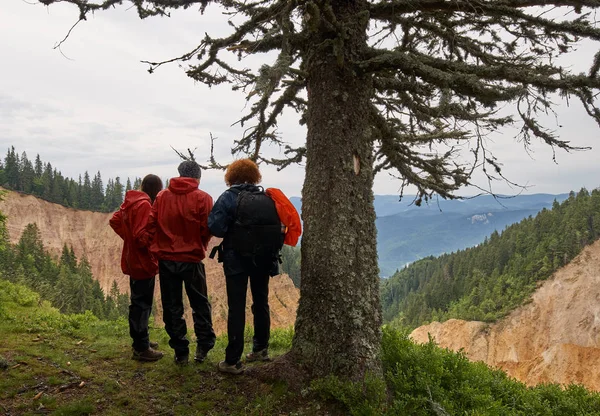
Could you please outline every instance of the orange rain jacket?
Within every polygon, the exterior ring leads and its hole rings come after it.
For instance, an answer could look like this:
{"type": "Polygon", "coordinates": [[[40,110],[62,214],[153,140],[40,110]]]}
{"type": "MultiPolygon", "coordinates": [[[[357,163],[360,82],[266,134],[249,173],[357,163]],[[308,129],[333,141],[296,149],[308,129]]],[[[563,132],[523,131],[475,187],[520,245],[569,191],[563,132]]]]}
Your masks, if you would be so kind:
{"type": "Polygon", "coordinates": [[[199,183],[196,179],[184,177],[178,177],[170,179],[168,188],[159,193],[152,208],[146,228],[141,239],[144,243],[149,244],[152,252],[160,260],[169,260],[183,262],[197,263],[205,258],[207,247],[211,236],[207,223],[208,216],[213,206],[213,201],[211,196],[198,188],[199,183]]]}
{"type": "Polygon", "coordinates": [[[158,262],[142,242],[140,238],[148,220],[151,210],[151,201],[149,196],[144,192],[136,190],[131,190],[126,193],[125,199],[118,211],[114,213],[109,223],[112,228],[124,241],[121,259],[121,268],[123,273],[130,276],[133,280],[139,280],[148,279],[155,276],[158,270],[158,262]]]}
{"type": "Polygon", "coordinates": [[[292,246],[296,246],[302,233],[302,225],[299,214],[291,202],[282,191],[276,188],[268,188],[264,191],[275,203],[276,209],[281,222],[286,228],[284,244],[292,246]]]}

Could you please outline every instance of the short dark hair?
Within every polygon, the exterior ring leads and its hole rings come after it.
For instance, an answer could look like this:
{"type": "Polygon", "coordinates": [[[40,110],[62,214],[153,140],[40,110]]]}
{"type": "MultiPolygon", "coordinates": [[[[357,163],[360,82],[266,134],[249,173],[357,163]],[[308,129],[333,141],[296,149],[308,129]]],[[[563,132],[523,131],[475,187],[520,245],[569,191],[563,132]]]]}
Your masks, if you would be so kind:
{"type": "Polygon", "coordinates": [[[152,202],[156,199],[157,194],[163,189],[163,184],[161,178],[156,175],[152,174],[147,174],[143,179],[141,185],[141,191],[142,191],[149,195],[152,202]]]}
{"type": "Polygon", "coordinates": [[[199,165],[195,161],[187,160],[180,163],[178,167],[178,171],[181,177],[187,177],[197,179],[199,180],[201,177],[201,169],[199,165]]]}

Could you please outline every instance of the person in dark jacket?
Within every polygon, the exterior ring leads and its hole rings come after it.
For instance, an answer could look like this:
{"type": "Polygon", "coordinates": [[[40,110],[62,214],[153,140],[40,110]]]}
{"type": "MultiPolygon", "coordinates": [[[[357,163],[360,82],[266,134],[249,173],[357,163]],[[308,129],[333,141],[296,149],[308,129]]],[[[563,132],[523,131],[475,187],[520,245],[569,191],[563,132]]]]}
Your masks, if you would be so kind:
{"type": "Polygon", "coordinates": [[[178,168],[180,176],[169,181],[168,188],[159,193],[153,206],[142,239],[146,243],[151,242],[151,251],[158,257],[161,295],[165,328],[170,338],[169,345],[175,350],[175,363],[180,364],[187,364],[189,357],[189,342],[186,336],[187,331],[182,296],[182,288],[184,284],[191,308],[197,342],[195,361],[202,362],[215,343],[215,335],[212,324],[211,307],[207,293],[205,269],[203,263],[208,243],[211,237],[207,224],[208,215],[214,205],[211,196],[198,188],[202,171],[195,161],[183,161],[178,168]]]}
{"type": "Polygon", "coordinates": [[[148,322],[152,307],[155,284],[155,276],[158,270],[158,263],[146,246],[139,240],[148,220],[153,202],[163,186],[161,179],[157,176],[151,174],[144,177],[141,186],[141,191],[135,190],[127,191],[124,201],[119,210],[114,213],[109,223],[114,230],[124,241],[121,260],[122,273],[130,276],[130,292],[129,323],[130,335],[133,340],[133,359],[141,361],[157,361],[163,357],[163,353],[155,350],[158,344],[149,342],[148,322]]]}
{"type": "Polygon", "coordinates": [[[225,174],[225,182],[230,188],[219,197],[208,218],[208,224],[211,234],[217,237],[223,237],[221,258],[225,275],[228,301],[228,343],[225,360],[218,364],[218,369],[223,372],[234,374],[243,373],[243,366],[240,360],[243,352],[247,287],[249,279],[253,302],[252,309],[254,324],[253,351],[246,356],[247,361],[269,361],[268,349],[270,334],[270,313],[268,300],[270,276],[278,274],[278,265],[277,258],[273,256],[254,258],[243,257],[232,248],[228,236],[235,222],[238,194],[244,190],[252,192],[260,189],[257,185],[262,179],[258,166],[250,159],[240,159],[229,165],[225,174]]]}

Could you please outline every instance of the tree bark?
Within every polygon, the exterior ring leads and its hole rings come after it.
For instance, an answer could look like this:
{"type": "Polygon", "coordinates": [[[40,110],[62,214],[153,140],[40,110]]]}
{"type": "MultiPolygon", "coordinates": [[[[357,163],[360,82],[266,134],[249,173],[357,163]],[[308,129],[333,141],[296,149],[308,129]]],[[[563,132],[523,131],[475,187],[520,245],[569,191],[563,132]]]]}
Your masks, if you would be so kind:
{"type": "Polygon", "coordinates": [[[367,48],[366,29],[368,19],[360,18],[360,12],[366,10],[367,2],[362,0],[348,1],[337,0],[330,3],[338,22],[346,32],[343,41],[333,40],[330,32],[321,25],[310,45],[320,45],[307,53],[306,68],[308,75],[308,124],[306,176],[302,193],[304,232],[301,246],[302,254],[301,296],[298,310],[292,352],[315,378],[330,374],[360,381],[367,372],[380,373],[381,318],[376,243],[375,214],[373,203],[373,142],[370,124],[369,110],[372,87],[371,78],[353,73],[349,62],[357,60],[367,48]]]}

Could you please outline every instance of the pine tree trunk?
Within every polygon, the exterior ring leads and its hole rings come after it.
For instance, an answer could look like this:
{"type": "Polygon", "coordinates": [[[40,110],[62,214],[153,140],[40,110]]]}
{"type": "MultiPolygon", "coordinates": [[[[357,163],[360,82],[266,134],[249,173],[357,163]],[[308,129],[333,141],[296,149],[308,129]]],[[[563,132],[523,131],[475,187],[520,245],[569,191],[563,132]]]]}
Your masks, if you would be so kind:
{"type": "Polygon", "coordinates": [[[321,49],[310,50],[306,61],[308,74],[308,125],[306,177],[302,193],[304,232],[302,240],[302,270],[301,293],[292,352],[309,370],[314,377],[330,374],[357,380],[361,379],[366,372],[380,373],[379,353],[381,336],[381,318],[376,243],[375,214],[373,204],[373,142],[370,129],[369,112],[372,84],[368,76],[359,76],[352,71],[348,62],[357,59],[366,49],[366,19],[360,19],[360,12],[366,9],[366,1],[331,1],[334,14],[348,32],[344,42],[334,41],[335,47],[323,47],[327,34],[323,27],[312,45],[321,44],[321,49]]]}

